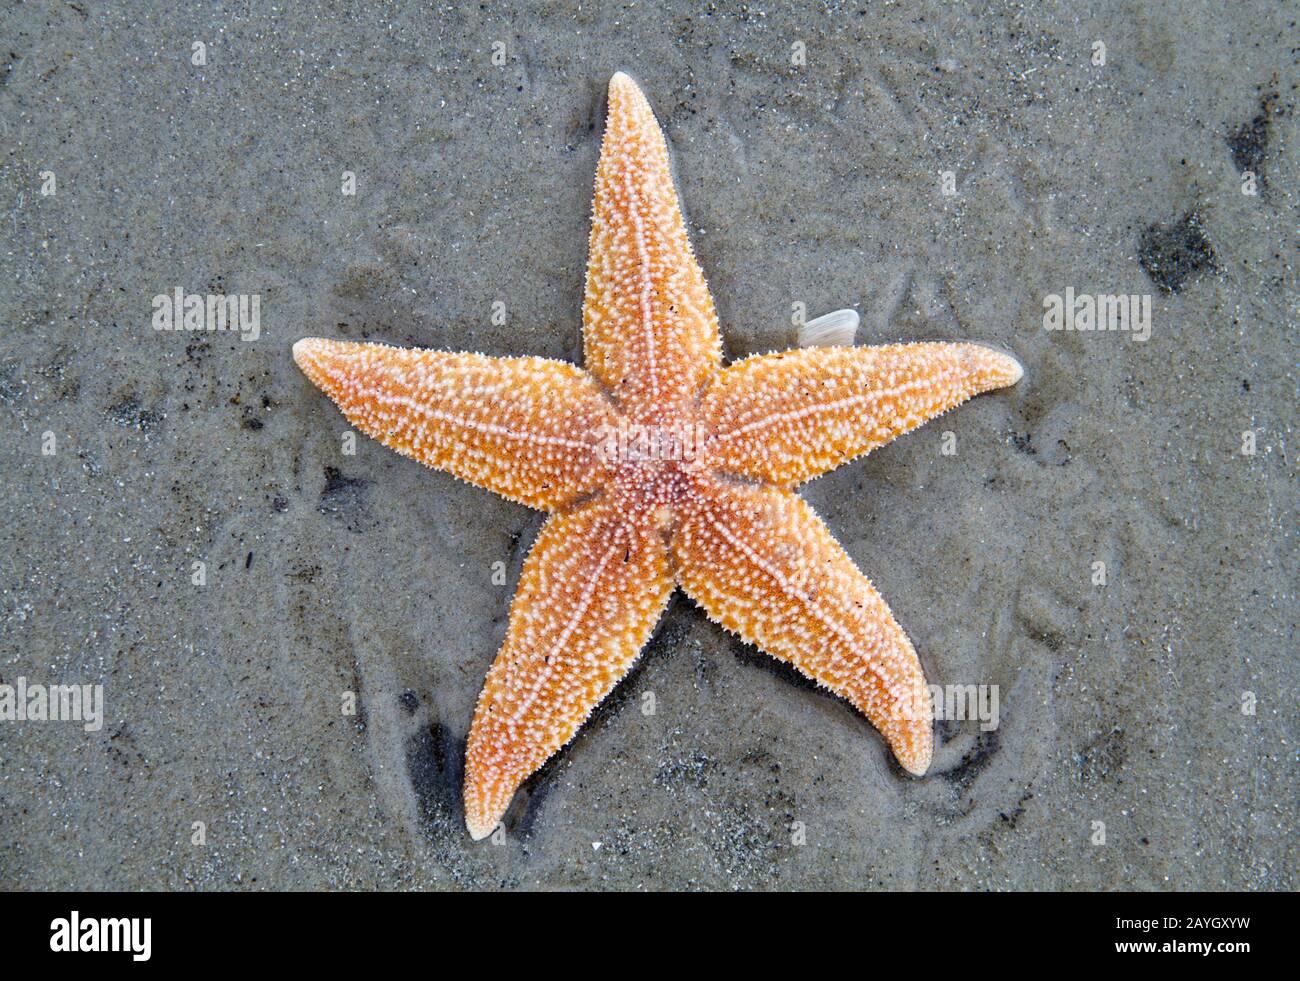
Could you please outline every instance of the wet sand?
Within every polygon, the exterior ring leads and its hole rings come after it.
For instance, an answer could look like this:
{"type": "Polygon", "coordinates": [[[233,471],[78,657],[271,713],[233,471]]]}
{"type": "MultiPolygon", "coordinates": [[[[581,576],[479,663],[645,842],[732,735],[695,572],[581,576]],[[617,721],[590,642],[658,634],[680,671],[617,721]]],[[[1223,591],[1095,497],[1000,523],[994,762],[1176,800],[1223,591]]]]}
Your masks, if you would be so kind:
{"type": "Polygon", "coordinates": [[[548,3],[541,14],[496,4],[437,16],[385,4],[361,11],[302,4],[278,13],[166,12],[141,3],[32,5],[4,10],[0,108],[8,245],[0,262],[1,681],[103,685],[104,724],[0,721],[0,888],[539,888],[1295,889],[1297,861],[1296,473],[1295,16],[1282,3],[1186,4],[1159,12],[1102,4],[749,7],[548,3]],[[539,516],[362,440],[343,453],[344,418],[293,366],[289,345],[304,335],[577,359],[588,216],[608,76],[622,68],[641,80],[671,140],[691,230],[733,357],[795,344],[792,310],[860,309],[859,343],[971,338],[1014,351],[1027,376],[806,487],[804,494],[889,601],[936,684],[998,686],[999,726],[942,721],[931,775],[907,779],[864,718],[719,629],[679,595],[635,671],[515,802],[502,843],[469,841],[459,800],[465,732],[539,516]],[[259,335],[154,330],[152,298],[173,292],[258,295],[259,335]],[[1150,297],[1150,338],[1127,331],[1045,331],[1044,298],[1066,292],[1150,297]]]}

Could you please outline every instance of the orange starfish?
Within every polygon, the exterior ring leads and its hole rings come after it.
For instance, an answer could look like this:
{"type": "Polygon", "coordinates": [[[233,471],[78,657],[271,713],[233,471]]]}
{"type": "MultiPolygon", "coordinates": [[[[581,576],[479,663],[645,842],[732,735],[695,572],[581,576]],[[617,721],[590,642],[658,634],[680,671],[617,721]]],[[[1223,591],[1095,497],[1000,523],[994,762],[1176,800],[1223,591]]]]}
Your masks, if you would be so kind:
{"type": "Polygon", "coordinates": [[[464,797],[466,825],[474,840],[492,833],[520,784],[568,741],[633,664],[678,585],[716,621],[851,702],[880,730],[904,769],[921,775],[932,758],[932,714],[925,679],[912,645],[873,586],[792,487],[854,459],[983,391],[1014,384],[1023,372],[1013,357],[974,343],[935,343],[811,349],[752,357],[723,368],[716,311],[684,226],[664,138],[644,94],[621,72],[610,81],[608,116],[595,187],[583,320],[586,369],[541,358],[500,358],[319,339],[302,339],[292,348],[297,363],[359,429],[399,452],[550,514],[526,560],[503,645],[486,677],[468,739],[464,797]]]}

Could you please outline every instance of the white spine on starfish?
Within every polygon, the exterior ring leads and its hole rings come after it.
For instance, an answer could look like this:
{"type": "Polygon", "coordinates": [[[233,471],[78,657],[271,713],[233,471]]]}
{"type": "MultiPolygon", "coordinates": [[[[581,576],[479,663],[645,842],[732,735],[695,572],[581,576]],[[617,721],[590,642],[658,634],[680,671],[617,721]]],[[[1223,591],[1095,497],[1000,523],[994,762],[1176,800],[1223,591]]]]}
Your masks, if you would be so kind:
{"type": "Polygon", "coordinates": [[[983,391],[1015,383],[1023,371],[1015,360],[982,344],[925,342],[875,347],[813,348],[747,358],[722,372],[703,393],[701,409],[712,434],[709,442],[720,469],[789,486],[814,477],[865,453],[983,391]]]}
{"type": "Polygon", "coordinates": [[[558,446],[567,448],[587,450],[592,449],[595,443],[558,436],[553,436],[534,431],[520,430],[428,408],[412,397],[386,396],[376,393],[367,393],[362,394],[374,398],[381,404],[398,405],[427,419],[445,422],[457,427],[540,446],[558,446]]]}
{"type": "Polygon", "coordinates": [[[626,207],[632,221],[634,237],[637,252],[639,277],[638,290],[640,305],[642,334],[644,341],[652,400],[658,400],[658,370],[655,357],[655,324],[651,301],[653,290],[650,259],[647,247],[644,224],[640,211],[640,202],[633,183],[631,171],[625,179],[626,207]]]}
{"type": "MultiPolygon", "coordinates": [[[[858,659],[856,663],[860,670],[852,673],[860,676],[864,672],[879,678],[883,686],[891,683],[882,670],[868,658],[868,651],[861,647],[843,626],[827,617],[817,604],[817,600],[774,566],[766,561],[739,536],[715,519],[710,519],[711,526],[734,548],[739,551],[754,565],[772,579],[779,589],[791,598],[806,604],[806,612],[815,618],[858,659]]],[[[833,645],[825,649],[834,664],[846,669],[849,663],[833,645]]],[[[893,698],[897,689],[889,688],[888,692],[893,698]]]]}
{"type": "Polygon", "coordinates": [[[937,379],[919,379],[887,389],[865,393],[823,403],[814,403],[794,410],[774,412],[732,430],[721,432],[713,436],[716,442],[721,443],[747,436],[761,429],[797,422],[814,416],[840,412],[844,409],[886,402],[912,391],[919,391],[932,386],[935,381],[945,382],[954,375],[950,372],[941,372],[937,379]]]}
{"type": "Polygon", "coordinates": [[[617,74],[610,84],[608,120],[596,179],[584,306],[584,348],[588,369],[603,381],[620,405],[639,420],[690,402],[711,370],[718,366],[721,351],[716,315],[702,274],[692,252],[673,183],[666,142],[643,95],[629,78],[617,74]]]}
{"type": "Polygon", "coordinates": [[[468,744],[465,791],[467,825],[473,837],[482,838],[497,824],[518,784],[572,737],[589,713],[628,670],[643,646],[673,590],[664,542],[653,525],[627,517],[609,498],[599,498],[573,511],[550,516],[525,560],[519,588],[512,606],[506,640],[493,663],[478,702],[468,744]]]}
{"type": "Polygon", "coordinates": [[[605,551],[595,569],[585,583],[578,603],[573,611],[567,618],[557,638],[543,658],[544,666],[539,676],[529,685],[528,692],[504,724],[512,731],[521,719],[527,714],[550,680],[555,670],[551,660],[564,650],[571,636],[585,616],[607,564],[617,548],[605,551]]]}
{"type": "Polygon", "coordinates": [[[617,415],[594,381],[571,365],[539,358],[496,359],[473,354],[401,349],[378,344],[305,339],[294,345],[294,356],[307,375],[337,402],[354,426],[398,451],[531,506],[549,508],[571,501],[599,486],[608,467],[596,452],[604,433],[617,424],[617,415]]]}

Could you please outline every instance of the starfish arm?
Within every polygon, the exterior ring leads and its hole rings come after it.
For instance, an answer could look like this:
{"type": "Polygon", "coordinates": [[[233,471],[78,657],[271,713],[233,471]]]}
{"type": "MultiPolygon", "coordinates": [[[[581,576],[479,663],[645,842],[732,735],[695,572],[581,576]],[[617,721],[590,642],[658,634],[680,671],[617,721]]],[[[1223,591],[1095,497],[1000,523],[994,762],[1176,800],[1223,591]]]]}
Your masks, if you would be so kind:
{"type": "Polygon", "coordinates": [[[708,494],[700,496],[675,531],[671,545],[679,584],[715,621],[849,701],[882,733],[902,767],[919,776],[928,768],[932,751],[932,713],[922,669],[911,643],[882,598],[808,505],[788,489],[723,483],[719,480],[708,494]]]}
{"type": "Polygon", "coordinates": [[[464,796],[467,829],[476,841],[493,832],[519,785],[574,736],[587,717],[628,671],[648,639],[674,588],[663,538],[653,522],[629,520],[606,499],[600,498],[575,511],[549,516],[526,560],[511,610],[506,639],[488,673],[474,716],[467,745],[464,796]]]}
{"type": "Polygon", "coordinates": [[[701,270],[693,254],[675,187],[666,142],[644,95],[632,79],[621,72],[611,78],[606,129],[596,178],[583,315],[585,366],[603,382],[621,405],[639,416],[692,399],[710,373],[720,365],[721,347],[715,308],[701,270]]]}
{"type": "Polygon", "coordinates": [[[809,349],[751,357],[725,368],[704,393],[701,405],[711,462],[720,470],[789,486],[813,478],[888,442],[979,393],[1014,384],[1023,372],[1015,358],[975,343],[914,343],[900,345],[809,349]]]}
{"type": "Polygon", "coordinates": [[[558,507],[599,486],[606,473],[601,447],[602,436],[617,427],[617,414],[591,377],[571,364],[539,358],[492,358],[485,355],[390,347],[386,345],[308,338],[294,344],[294,358],[309,379],[330,397],[354,426],[396,451],[510,499],[542,510],[558,507]]]}

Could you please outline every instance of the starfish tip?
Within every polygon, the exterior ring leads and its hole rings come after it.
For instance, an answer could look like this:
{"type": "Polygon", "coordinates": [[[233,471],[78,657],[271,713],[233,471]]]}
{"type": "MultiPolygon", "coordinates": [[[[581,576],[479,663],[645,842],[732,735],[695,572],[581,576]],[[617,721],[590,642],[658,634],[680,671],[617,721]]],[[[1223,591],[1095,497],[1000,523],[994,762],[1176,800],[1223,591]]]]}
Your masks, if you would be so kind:
{"type": "Polygon", "coordinates": [[[920,777],[925,775],[929,768],[930,762],[930,758],[928,754],[925,757],[913,759],[899,759],[900,764],[905,771],[913,776],[920,777]]]}
{"type": "Polygon", "coordinates": [[[301,338],[292,345],[292,355],[295,361],[300,367],[304,367],[305,362],[320,345],[320,339],[316,338],[301,338]]]}
{"type": "Polygon", "coordinates": [[[645,97],[641,87],[634,77],[628,73],[620,70],[614,73],[610,80],[608,88],[609,96],[613,99],[620,96],[632,98],[639,101],[645,101],[645,97]]]}
{"type": "Polygon", "coordinates": [[[1019,382],[1024,375],[1024,366],[1013,354],[998,345],[979,341],[978,345],[995,356],[1000,377],[1000,386],[1010,386],[1019,382]]]}
{"type": "Polygon", "coordinates": [[[1009,384],[1013,385],[1020,381],[1024,374],[1024,365],[1017,359],[1009,354],[1005,356],[1009,362],[1009,384]]]}
{"type": "Polygon", "coordinates": [[[466,826],[471,839],[475,841],[480,841],[488,837],[495,829],[499,822],[494,821],[489,824],[483,821],[481,817],[467,813],[466,816],[466,826]]]}

